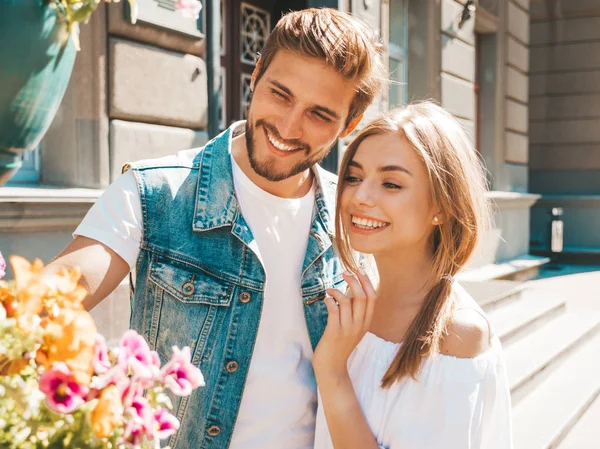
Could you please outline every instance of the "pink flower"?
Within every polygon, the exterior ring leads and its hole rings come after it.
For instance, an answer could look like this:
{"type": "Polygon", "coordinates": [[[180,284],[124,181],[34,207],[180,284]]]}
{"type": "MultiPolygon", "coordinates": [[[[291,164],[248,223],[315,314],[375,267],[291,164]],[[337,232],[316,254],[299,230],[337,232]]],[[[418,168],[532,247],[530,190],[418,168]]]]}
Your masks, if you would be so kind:
{"type": "Polygon", "coordinates": [[[191,355],[189,347],[184,347],[181,351],[174,345],[173,350],[174,354],[169,362],[167,362],[161,371],[163,376],[164,382],[173,394],[180,396],[187,396],[195,389],[204,385],[204,380],[201,372],[198,368],[191,364],[191,355]]]}
{"type": "Polygon", "coordinates": [[[152,428],[152,409],[150,403],[141,393],[133,397],[130,409],[129,410],[133,417],[140,420],[145,428],[149,429],[152,428]]]}
{"type": "Polygon", "coordinates": [[[168,411],[158,406],[154,413],[154,419],[155,431],[153,437],[161,440],[165,439],[174,434],[175,434],[178,429],[180,424],[177,418],[169,413],[168,411]]]}
{"type": "Polygon", "coordinates": [[[69,370],[65,363],[56,363],[53,368],[45,373],[40,379],[40,390],[46,394],[46,403],[50,409],[60,413],[67,414],[72,412],[84,403],[89,391],[88,387],[77,383],[73,374],[69,370]]]}
{"type": "Polygon", "coordinates": [[[128,377],[124,372],[121,367],[117,365],[111,368],[104,374],[100,377],[99,388],[104,388],[111,384],[115,385],[122,395],[130,386],[131,381],[128,377]]]}
{"type": "Polygon", "coordinates": [[[108,352],[105,340],[101,334],[97,333],[96,338],[92,363],[95,373],[100,374],[104,374],[111,368],[111,364],[109,359],[108,352]]]}
{"type": "Polygon", "coordinates": [[[144,439],[145,430],[143,426],[139,420],[131,419],[127,421],[124,432],[123,437],[122,437],[127,446],[131,448],[139,448],[142,443],[144,439]]]}
{"type": "Polygon", "coordinates": [[[141,365],[143,367],[150,367],[154,362],[154,357],[145,339],[133,330],[127,330],[123,336],[120,345],[120,349],[118,359],[118,363],[124,372],[128,373],[133,360],[137,360],[141,365]]]}
{"type": "Polygon", "coordinates": [[[156,426],[154,417],[154,413],[148,400],[142,395],[144,391],[139,391],[132,399],[131,404],[127,407],[125,415],[127,416],[125,430],[123,437],[130,447],[137,446],[142,443],[145,435],[150,440],[154,439],[155,430],[156,426]]]}
{"type": "Polygon", "coordinates": [[[1,279],[5,276],[6,262],[2,255],[1,251],[0,254],[0,279],[1,279]]]}
{"type": "Polygon", "coordinates": [[[201,2],[197,0],[177,0],[176,8],[180,11],[183,16],[191,18],[198,19],[202,6],[201,2]]]}

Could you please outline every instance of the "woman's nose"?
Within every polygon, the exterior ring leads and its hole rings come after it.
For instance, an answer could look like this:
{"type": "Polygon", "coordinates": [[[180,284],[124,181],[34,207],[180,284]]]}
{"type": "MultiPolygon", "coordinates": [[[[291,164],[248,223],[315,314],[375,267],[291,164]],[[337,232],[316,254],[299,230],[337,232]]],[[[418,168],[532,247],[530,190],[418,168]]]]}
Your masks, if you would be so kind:
{"type": "Polygon", "coordinates": [[[371,186],[366,182],[363,181],[357,188],[354,193],[353,199],[355,204],[365,206],[370,206],[369,207],[374,205],[374,197],[371,186]]]}

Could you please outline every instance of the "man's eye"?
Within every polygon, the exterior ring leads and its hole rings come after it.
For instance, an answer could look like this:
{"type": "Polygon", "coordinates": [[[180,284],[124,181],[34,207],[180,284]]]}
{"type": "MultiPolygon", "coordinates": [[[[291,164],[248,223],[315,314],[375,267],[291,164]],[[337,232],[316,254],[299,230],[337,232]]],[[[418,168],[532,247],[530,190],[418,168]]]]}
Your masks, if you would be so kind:
{"type": "Polygon", "coordinates": [[[287,100],[287,97],[282,93],[276,90],[272,90],[272,93],[276,96],[282,99],[287,100]]]}
{"type": "Polygon", "coordinates": [[[331,122],[331,119],[330,119],[322,114],[318,112],[315,111],[313,114],[318,118],[323,121],[327,122],[331,122]]]}

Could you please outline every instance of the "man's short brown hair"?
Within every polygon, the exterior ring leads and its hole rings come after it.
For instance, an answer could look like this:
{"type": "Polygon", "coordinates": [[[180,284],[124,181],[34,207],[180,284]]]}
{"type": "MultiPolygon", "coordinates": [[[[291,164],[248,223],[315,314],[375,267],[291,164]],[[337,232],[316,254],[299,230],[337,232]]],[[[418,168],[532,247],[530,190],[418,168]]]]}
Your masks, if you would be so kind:
{"type": "Polygon", "coordinates": [[[357,93],[350,107],[347,123],[364,112],[380,89],[384,76],[384,71],[381,53],[383,48],[376,31],[360,20],[346,13],[330,8],[311,8],[288,13],[281,18],[269,36],[261,53],[256,82],[258,82],[267,69],[278,50],[283,49],[303,56],[319,58],[335,69],[345,78],[357,81],[357,93]]]}

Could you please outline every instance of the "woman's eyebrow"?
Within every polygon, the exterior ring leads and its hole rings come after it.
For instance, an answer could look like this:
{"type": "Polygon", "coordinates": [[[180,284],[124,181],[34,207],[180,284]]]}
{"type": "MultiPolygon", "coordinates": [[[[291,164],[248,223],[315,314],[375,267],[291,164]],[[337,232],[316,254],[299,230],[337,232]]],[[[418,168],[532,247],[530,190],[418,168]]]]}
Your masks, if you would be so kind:
{"type": "MultiPolygon", "coordinates": [[[[387,166],[382,166],[377,169],[378,172],[382,172],[399,171],[404,172],[411,176],[413,176],[411,172],[406,168],[400,165],[385,165],[387,166]]],[[[349,166],[355,167],[359,169],[363,169],[363,168],[361,164],[355,161],[350,161],[349,166]]]]}

